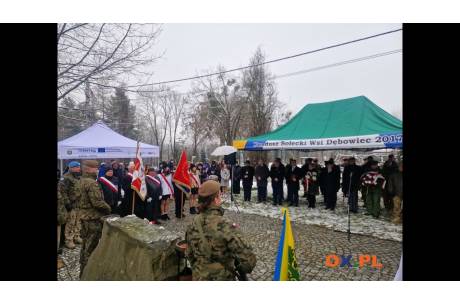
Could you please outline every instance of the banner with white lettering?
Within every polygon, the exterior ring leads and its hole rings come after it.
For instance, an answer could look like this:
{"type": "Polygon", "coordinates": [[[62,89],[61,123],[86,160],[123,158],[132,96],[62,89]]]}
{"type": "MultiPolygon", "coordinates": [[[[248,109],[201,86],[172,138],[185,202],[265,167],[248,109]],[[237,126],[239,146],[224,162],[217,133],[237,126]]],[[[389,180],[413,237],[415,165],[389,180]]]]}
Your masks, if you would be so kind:
{"type": "Polygon", "coordinates": [[[245,150],[266,150],[289,149],[320,149],[325,150],[330,149],[377,148],[402,148],[403,138],[402,133],[393,133],[389,134],[379,134],[358,136],[346,137],[311,139],[285,140],[277,140],[255,141],[248,140],[245,145],[245,150]]]}

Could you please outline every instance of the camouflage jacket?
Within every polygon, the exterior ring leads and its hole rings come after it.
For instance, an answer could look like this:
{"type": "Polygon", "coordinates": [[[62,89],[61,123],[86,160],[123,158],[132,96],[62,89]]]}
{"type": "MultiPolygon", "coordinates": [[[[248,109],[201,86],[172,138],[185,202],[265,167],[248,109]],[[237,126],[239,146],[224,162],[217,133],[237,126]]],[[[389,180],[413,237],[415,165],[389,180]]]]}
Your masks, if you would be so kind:
{"type": "Polygon", "coordinates": [[[67,209],[69,211],[73,209],[78,208],[78,187],[79,177],[69,172],[64,175],[62,180],[60,181],[61,193],[62,198],[64,205],[67,209]]]}
{"type": "Polygon", "coordinates": [[[224,219],[223,215],[224,211],[221,207],[210,207],[205,211],[196,216],[192,224],[187,228],[186,235],[187,246],[186,254],[192,266],[193,280],[235,280],[235,264],[239,264],[239,270],[245,273],[250,273],[256,265],[256,258],[250,246],[245,242],[239,229],[224,219]]]}
{"type": "Polygon", "coordinates": [[[94,220],[99,219],[103,216],[107,215],[111,213],[111,208],[103,199],[102,191],[99,185],[96,180],[97,174],[92,174],[84,173],[80,179],[79,188],[80,194],[79,201],[80,215],[82,220],[94,220]]]}
{"type": "Polygon", "coordinates": [[[66,223],[67,213],[67,211],[64,205],[64,204],[61,187],[63,187],[59,184],[58,183],[57,194],[57,219],[58,225],[61,225],[66,223]]]}

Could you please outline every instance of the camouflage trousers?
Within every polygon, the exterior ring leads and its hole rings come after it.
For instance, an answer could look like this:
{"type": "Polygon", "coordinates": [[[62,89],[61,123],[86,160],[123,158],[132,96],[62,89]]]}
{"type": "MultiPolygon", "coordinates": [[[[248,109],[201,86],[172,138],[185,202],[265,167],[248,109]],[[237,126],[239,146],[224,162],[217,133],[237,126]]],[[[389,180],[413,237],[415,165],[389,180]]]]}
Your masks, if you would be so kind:
{"type": "Polygon", "coordinates": [[[101,220],[82,220],[82,226],[81,237],[83,241],[80,254],[80,278],[83,273],[84,267],[85,267],[92,252],[93,252],[97,245],[101,236],[103,224],[102,224],[101,220]]]}
{"type": "Polygon", "coordinates": [[[377,218],[380,216],[381,208],[380,206],[381,192],[379,189],[375,188],[369,188],[366,195],[366,208],[369,215],[370,213],[373,217],[377,218]]]}
{"type": "Polygon", "coordinates": [[[66,241],[74,241],[74,239],[80,237],[81,225],[80,214],[79,209],[72,209],[68,214],[64,233],[66,241]]]}
{"type": "Polygon", "coordinates": [[[400,224],[401,222],[401,215],[402,211],[401,206],[402,201],[400,197],[396,196],[394,198],[393,196],[393,201],[394,205],[393,210],[392,222],[395,224],[400,224]]]}

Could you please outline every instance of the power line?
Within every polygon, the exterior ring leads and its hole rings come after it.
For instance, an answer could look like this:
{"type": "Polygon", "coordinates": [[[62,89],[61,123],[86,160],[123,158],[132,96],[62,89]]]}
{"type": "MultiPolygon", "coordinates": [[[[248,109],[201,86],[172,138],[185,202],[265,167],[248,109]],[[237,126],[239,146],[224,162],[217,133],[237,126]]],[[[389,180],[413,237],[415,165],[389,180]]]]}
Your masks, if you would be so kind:
{"type": "MultiPolygon", "coordinates": [[[[264,62],[259,64],[244,66],[245,67],[236,68],[220,72],[217,72],[199,76],[183,78],[179,79],[172,80],[153,83],[149,84],[139,85],[126,86],[126,88],[151,86],[164,84],[196,79],[228,73],[237,71],[268,64],[306,55],[311,54],[330,49],[354,43],[378,37],[390,34],[397,32],[402,31],[402,28],[393,30],[360,38],[353,40],[340,43],[301,53],[272,60],[264,62]]],[[[158,92],[157,90],[153,92],[158,92]]]]}
{"type": "Polygon", "coordinates": [[[276,76],[275,76],[271,79],[277,79],[285,77],[293,76],[325,69],[339,66],[356,62],[367,60],[398,53],[402,52],[402,49],[397,49],[391,51],[380,53],[358,58],[326,65],[321,66],[308,69],[276,76]]]}

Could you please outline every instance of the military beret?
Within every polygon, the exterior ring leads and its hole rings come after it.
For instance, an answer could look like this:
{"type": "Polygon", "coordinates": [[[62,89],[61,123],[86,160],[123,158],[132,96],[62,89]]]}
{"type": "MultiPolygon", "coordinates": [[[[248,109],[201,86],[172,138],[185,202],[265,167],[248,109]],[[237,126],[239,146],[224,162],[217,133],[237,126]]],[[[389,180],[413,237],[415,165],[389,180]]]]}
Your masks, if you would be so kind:
{"type": "Polygon", "coordinates": [[[201,185],[198,191],[198,195],[204,197],[208,197],[217,193],[220,192],[220,184],[217,182],[213,180],[207,180],[201,185]]]}
{"type": "Polygon", "coordinates": [[[85,160],[84,162],[83,160],[83,165],[91,168],[98,168],[98,161],[94,160],[85,160]]]}
{"type": "Polygon", "coordinates": [[[68,164],[69,168],[77,167],[80,167],[80,163],[77,161],[72,161],[68,164]]]}

